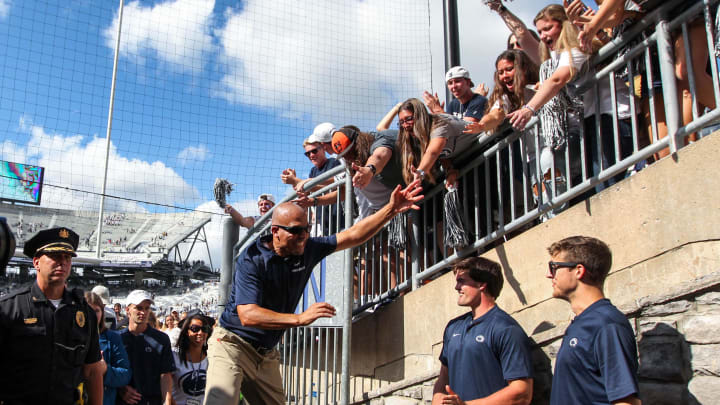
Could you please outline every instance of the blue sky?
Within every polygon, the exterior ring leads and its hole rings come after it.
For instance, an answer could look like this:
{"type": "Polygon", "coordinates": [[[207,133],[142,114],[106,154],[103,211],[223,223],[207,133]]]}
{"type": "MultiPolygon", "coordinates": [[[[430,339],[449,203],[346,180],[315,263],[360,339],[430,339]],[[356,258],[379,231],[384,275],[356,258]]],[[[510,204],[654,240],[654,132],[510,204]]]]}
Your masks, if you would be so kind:
{"type": "MultiPolygon", "coordinates": [[[[214,178],[224,176],[237,185],[230,199],[245,214],[254,214],[254,196],[268,191],[281,197],[287,189],[278,179],[283,168],[294,167],[304,177],[310,168],[300,146],[316,124],[325,121],[371,129],[392,105],[409,97],[419,97],[425,88],[443,93],[442,1],[326,0],[311,1],[132,0],[125,3],[114,112],[107,193],[160,205],[110,199],[110,209],[159,212],[175,211],[165,205],[219,212],[211,203],[214,178]]],[[[0,159],[46,166],[45,183],[93,192],[85,193],[45,187],[42,205],[71,209],[96,209],[103,178],[107,117],[119,2],[114,0],[23,1],[0,0],[0,159]]],[[[495,56],[502,50],[508,32],[501,21],[478,0],[459,0],[462,63],[470,70],[476,83],[490,82],[495,56]]],[[[507,5],[528,22],[547,1],[515,0],[507,5]]]]}

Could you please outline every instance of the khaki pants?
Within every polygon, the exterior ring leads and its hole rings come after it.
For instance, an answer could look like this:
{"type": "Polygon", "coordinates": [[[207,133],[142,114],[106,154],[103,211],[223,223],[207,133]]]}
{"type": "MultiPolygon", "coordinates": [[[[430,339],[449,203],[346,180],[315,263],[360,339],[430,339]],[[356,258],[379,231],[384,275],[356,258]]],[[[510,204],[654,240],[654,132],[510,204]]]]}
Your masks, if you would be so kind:
{"type": "Polygon", "coordinates": [[[282,385],[279,363],[279,352],[274,350],[262,356],[248,343],[235,334],[217,325],[214,329],[208,345],[208,357],[209,361],[204,403],[210,405],[238,405],[241,391],[247,402],[252,405],[273,404],[284,404],[285,400],[282,385]]]}

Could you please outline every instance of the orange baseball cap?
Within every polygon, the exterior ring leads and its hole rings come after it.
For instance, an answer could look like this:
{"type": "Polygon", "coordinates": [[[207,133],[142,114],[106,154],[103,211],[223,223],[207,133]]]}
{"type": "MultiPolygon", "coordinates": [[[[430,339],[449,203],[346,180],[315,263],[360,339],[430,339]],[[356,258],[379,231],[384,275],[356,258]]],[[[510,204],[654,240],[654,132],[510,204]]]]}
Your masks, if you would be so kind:
{"type": "Polygon", "coordinates": [[[358,135],[358,133],[355,129],[347,127],[343,127],[334,132],[332,139],[332,147],[337,156],[341,157],[349,151],[354,145],[358,135]]]}

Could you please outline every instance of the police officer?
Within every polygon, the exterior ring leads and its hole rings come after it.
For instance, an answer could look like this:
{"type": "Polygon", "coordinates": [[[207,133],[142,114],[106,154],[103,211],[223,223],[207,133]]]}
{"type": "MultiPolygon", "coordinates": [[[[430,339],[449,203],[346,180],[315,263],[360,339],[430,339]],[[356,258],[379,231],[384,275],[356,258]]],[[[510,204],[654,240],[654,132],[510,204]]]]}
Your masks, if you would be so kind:
{"type": "Polygon", "coordinates": [[[71,269],[71,259],[75,254],[79,239],[76,233],[66,227],[42,230],[25,243],[24,254],[31,258],[37,273],[35,283],[0,298],[0,345],[3,354],[0,358],[0,405],[59,404],[73,404],[78,398],[78,385],[83,381],[91,405],[102,405],[102,380],[106,367],[100,353],[96,315],[84,299],[82,289],[67,290],[65,285],[71,269]]]}

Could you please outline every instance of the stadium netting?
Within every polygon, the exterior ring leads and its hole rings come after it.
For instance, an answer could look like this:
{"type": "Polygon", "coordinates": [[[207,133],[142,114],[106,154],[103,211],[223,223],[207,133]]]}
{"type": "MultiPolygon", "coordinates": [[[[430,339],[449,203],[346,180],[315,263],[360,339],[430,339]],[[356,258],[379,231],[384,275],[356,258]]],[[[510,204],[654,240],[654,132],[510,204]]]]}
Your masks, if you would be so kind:
{"type": "MultiPolygon", "coordinates": [[[[213,257],[221,251],[221,209],[213,202],[212,186],[217,177],[227,178],[236,185],[227,201],[244,215],[257,215],[256,195],[268,192],[281,199],[290,189],[279,180],[282,169],[293,168],[305,179],[312,165],[303,155],[302,143],[317,123],[329,121],[338,126],[351,124],[372,131],[380,119],[397,102],[432,88],[429,3],[410,0],[322,1],[278,1],[182,0],[125,2],[120,23],[119,1],[0,1],[0,160],[42,167],[44,172],[40,206],[3,202],[1,215],[8,216],[21,243],[39,229],[53,225],[74,228],[81,234],[81,250],[95,251],[101,197],[107,169],[101,245],[103,252],[138,252],[162,245],[164,241],[212,217],[206,228],[213,257]],[[106,142],[115,49],[120,25],[120,38],[109,149],[106,142]]],[[[0,187],[5,191],[18,183],[4,173],[0,187]]],[[[205,259],[206,250],[201,248],[193,259],[205,259]]]]}

